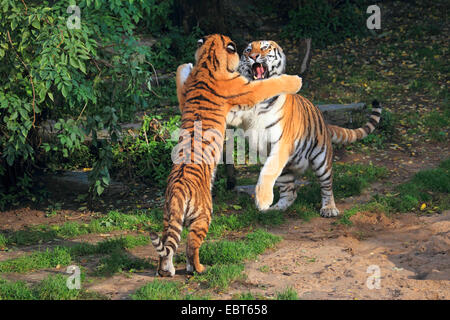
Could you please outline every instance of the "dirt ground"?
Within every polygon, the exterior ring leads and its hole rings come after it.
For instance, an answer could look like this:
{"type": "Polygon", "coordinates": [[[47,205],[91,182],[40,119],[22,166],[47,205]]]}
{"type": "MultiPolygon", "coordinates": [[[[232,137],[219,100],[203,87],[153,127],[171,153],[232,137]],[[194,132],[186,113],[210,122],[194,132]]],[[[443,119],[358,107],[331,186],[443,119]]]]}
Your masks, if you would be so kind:
{"type": "MultiPolygon", "coordinates": [[[[302,299],[450,299],[450,210],[439,214],[421,215],[414,213],[391,215],[368,213],[361,212],[351,217],[352,226],[336,225],[336,219],[314,218],[309,221],[291,217],[281,226],[267,228],[269,232],[280,235],[283,239],[276,247],[265,252],[255,261],[248,261],[245,265],[246,280],[236,282],[226,291],[212,294],[212,299],[230,299],[237,294],[250,292],[256,297],[271,298],[288,287],[294,288],[302,299]],[[366,282],[371,279],[378,277],[380,286],[370,289],[366,282]]],[[[388,185],[385,180],[372,184],[362,195],[339,200],[337,205],[341,212],[357,203],[367,202],[373,193],[381,193],[396,184],[408,179],[417,171],[437,166],[444,156],[449,154],[447,145],[428,146],[427,156],[416,159],[403,150],[383,151],[375,157],[346,151],[337,151],[335,160],[347,163],[366,163],[370,161],[376,165],[385,165],[391,172],[388,185]]],[[[0,226],[3,231],[19,230],[35,224],[58,224],[69,221],[86,222],[103,214],[99,212],[63,209],[56,215],[48,215],[45,209],[23,208],[4,212],[0,216],[0,226]]],[[[124,273],[105,278],[95,278],[84,285],[86,289],[97,292],[111,299],[129,299],[131,294],[146,283],[155,279],[155,270],[146,270],[142,272],[124,273]]],[[[109,234],[89,235],[64,241],[56,240],[49,243],[22,247],[0,253],[0,261],[57,245],[69,245],[81,242],[95,243],[109,237],[127,233],[118,231],[109,234]]],[[[50,274],[65,272],[64,268],[35,271],[27,274],[3,274],[3,278],[14,280],[24,280],[31,283],[40,281],[50,274]]],[[[130,250],[130,254],[136,257],[157,260],[154,248],[150,245],[130,250]]],[[[184,271],[184,265],[180,263],[174,280],[186,282],[188,278],[184,271]]],[[[82,267],[93,270],[98,263],[97,259],[81,261],[82,267]]],[[[180,246],[178,252],[184,252],[184,247],[180,246]]]]}
{"type": "Polygon", "coordinates": [[[450,210],[439,215],[420,217],[414,214],[406,214],[389,218],[383,215],[371,215],[360,213],[352,217],[353,227],[336,226],[331,219],[315,218],[306,223],[298,220],[292,220],[280,227],[270,231],[283,237],[283,241],[274,249],[265,253],[256,261],[248,262],[245,269],[248,277],[245,282],[234,284],[229,292],[221,297],[226,299],[239,292],[251,292],[255,295],[270,297],[288,287],[294,288],[301,299],[450,299],[450,210]],[[378,275],[369,266],[379,267],[380,284],[379,288],[369,289],[367,285],[368,278],[378,275]]]}
{"type": "MultiPolygon", "coordinates": [[[[351,218],[353,225],[349,227],[334,224],[334,219],[314,218],[307,222],[297,219],[291,219],[281,226],[267,230],[284,238],[275,248],[265,252],[255,261],[248,261],[245,266],[246,280],[234,283],[226,292],[212,295],[213,299],[230,299],[236,294],[249,292],[258,297],[271,298],[288,287],[292,287],[302,299],[450,299],[450,211],[430,216],[418,216],[414,214],[405,214],[388,217],[381,215],[359,213],[351,218]],[[368,289],[367,282],[370,277],[376,277],[375,269],[369,270],[370,266],[379,270],[379,288],[368,289]]],[[[155,279],[155,270],[147,270],[130,274],[119,274],[109,278],[97,279],[85,286],[88,290],[100,293],[112,299],[129,299],[129,295],[148,282],[155,279]]],[[[64,270],[54,269],[34,272],[25,275],[11,274],[5,277],[12,280],[40,281],[50,274],[64,272],[64,270]]],[[[130,251],[134,256],[145,258],[154,258],[154,251],[149,245],[130,251]]],[[[174,280],[185,280],[184,266],[180,265],[174,280]]],[[[18,253],[9,253],[9,258],[17,257],[18,253]]],[[[96,265],[85,261],[84,266],[96,265]]]]}

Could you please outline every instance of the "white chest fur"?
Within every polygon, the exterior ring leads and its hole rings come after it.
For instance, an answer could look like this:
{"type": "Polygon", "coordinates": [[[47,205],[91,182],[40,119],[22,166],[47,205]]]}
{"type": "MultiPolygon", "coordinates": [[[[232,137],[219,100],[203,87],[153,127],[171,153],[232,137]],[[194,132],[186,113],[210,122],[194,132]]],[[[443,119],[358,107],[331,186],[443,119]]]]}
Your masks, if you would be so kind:
{"type": "Polygon", "coordinates": [[[253,108],[246,110],[240,110],[232,109],[227,117],[227,124],[231,126],[242,128],[249,139],[250,146],[262,152],[266,151],[268,146],[269,145],[276,142],[280,139],[282,131],[281,124],[282,123],[281,119],[283,116],[283,106],[287,96],[283,94],[267,100],[257,105],[253,108]]]}

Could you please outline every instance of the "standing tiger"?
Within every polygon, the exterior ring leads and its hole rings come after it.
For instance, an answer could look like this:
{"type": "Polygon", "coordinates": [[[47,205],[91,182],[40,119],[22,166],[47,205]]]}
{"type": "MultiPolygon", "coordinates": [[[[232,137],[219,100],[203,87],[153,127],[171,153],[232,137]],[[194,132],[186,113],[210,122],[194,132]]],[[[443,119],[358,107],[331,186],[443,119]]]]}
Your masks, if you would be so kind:
{"type": "Polygon", "coordinates": [[[301,88],[302,82],[298,76],[283,75],[262,81],[251,82],[237,72],[239,59],[234,42],[226,36],[215,34],[199,40],[195,58],[196,62],[195,66],[188,64],[179,67],[177,73],[177,93],[182,113],[181,128],[187,135],[181,136],[179,141],[180,151],[175,151],[176,158],[171,172],[168,178],[168,183],[165,195],[163,234],[161,240],[155,232],[150,234],[152,242],[160,257],[157,273],[161,276],[173,276],[175,272],[172,259],[179,244],[183,225],[189,227],[186,252],[188,272],[204,272],[204,267],[199,260],[199,249],[207,233],[211,219],[212,209],[212,201],[211,190],[216,166],[221,154],[227,114],[233,106],[242,105],[252,106],[278,94],[295,93],[301,88]],[[184,82],[184,87],[179,83],[184,82]],[[182,72],[187,68],[188,72],[182,72]]]}
{"type": "MultiPolygon", "coordinates": [[[[260,151],[270,144],[270,152],[260,173],[255,192],[256,204],[259,210],[285,210],[294,202],[297,196],[295,179],[311,166],[319,180],[321,188],[322,204],[320,211],[321,216],[326,217],[338,216],[339,212],[335,204],[332,186],[332,143],[351,143],[365,137],[374,130],[380,120],[381,110],[378,102],[374,101],[371,116],[365,126],[354,130],[326,124],[320,110],[299,94],[280,94],[261,103],[251,109],[246,106],[238,106],[232,109],[226,119],[228,125],[240,127],[247,131],[252,130],[257,133],[257,139],[250,140],[250,144],[255,144],[260,151]],[[272,206],[273,198],[273,188],[275,184],[280,187],[280,200],[272,206]]],[[[286,66],[286,58],[280,46],[273,41],[254,41],[245,49],[240,61],[239,72],[253,83],[266,79],[282,75],[286,66]]]]}

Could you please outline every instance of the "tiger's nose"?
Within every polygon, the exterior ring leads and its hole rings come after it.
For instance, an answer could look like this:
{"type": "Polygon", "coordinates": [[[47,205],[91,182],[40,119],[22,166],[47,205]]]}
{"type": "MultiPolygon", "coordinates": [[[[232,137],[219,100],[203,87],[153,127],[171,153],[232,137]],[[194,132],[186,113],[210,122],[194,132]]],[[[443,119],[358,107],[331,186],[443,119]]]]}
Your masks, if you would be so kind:
{"type": "Polygon", "coordinates": [[[254,60],[256,61],[257,57],[258,59],[260,55],[256,53],[252,54],[249,56],[254,60]]]}

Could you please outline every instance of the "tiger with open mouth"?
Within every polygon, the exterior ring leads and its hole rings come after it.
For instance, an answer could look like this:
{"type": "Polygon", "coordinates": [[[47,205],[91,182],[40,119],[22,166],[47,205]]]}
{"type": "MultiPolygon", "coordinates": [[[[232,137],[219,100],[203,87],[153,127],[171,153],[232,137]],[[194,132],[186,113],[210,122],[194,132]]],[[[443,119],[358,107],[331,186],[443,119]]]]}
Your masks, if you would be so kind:
{"type": "MultiPolygon", "coordinates": [[[[227,125],[238,127],[259,133],[250,137],[250,144],[255,144],[260,152],[269,145],[270,151],[259,176],[255,192],[256,204],[259,210],[285,210],[294,202],[297,196],[295,181],[310,165],[319,180],[321,189],[322,203],[320,214],[324,217],[331,217],[336,216],[340,213],[335,204],[332,186],[332,166],[333,152],[332,143],[351,143],[364,138],[375,129],[380,120],[381,114],[381,108],[378,102],[374,101],[371,115],[368,121],[363,127],[356,129],[348,129],[333,125],[326,124],[321,111],[308,100],[298,94],[281,94],[262,102],[251,109],[245,106],[235,106],[227,115],[227,125]],[[273,189],[276,184],[280,189],[280,198],[276,204],[272,205],[273,199],[273,189]]],[[[245,48],[240,60],[239,72],[250,81],[259,81],[284,74],[286,66],[286,57],[281,47],[275,41],[253,41],[245,48]]]]}

